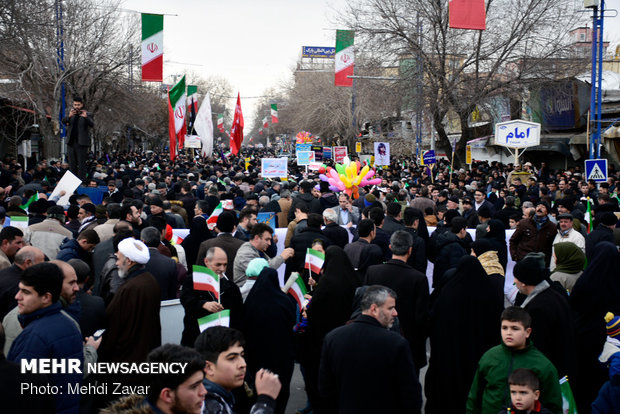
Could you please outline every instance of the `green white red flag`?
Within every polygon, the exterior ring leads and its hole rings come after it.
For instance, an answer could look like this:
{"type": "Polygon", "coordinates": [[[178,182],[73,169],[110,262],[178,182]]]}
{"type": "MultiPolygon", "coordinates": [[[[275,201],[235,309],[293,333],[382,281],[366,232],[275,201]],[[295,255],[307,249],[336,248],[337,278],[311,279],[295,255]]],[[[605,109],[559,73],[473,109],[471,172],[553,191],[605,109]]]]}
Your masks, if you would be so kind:
{"type": "Polygon", "coordinates": [[[351,87],[354,80],[347,77],[354,75],[354,31],[344,30],[337,30],[336,38],[335,59],[335,86],[340,86],[351,87]]]}
{"type": "Polygon", "coordinates": [[[194,290],[208,291],[213,293],[216,299],[219,300],[220,292],[220,283],[219,276],[214,272],[210,269],[204,266],[193,265],[193,286],[194,290]]]}
{"type": "Polygon", "coordinates": [[[590,233],[592,229],[593,220],[591,206],[591,201],[589,197],[587,197],[587,208],[586,213],[584,218],[587,223],[587,233],[590,233]]]}
{"type": "Polygon", "coordinates": [[[193,133],[194,126],[196,118],[198,111],[198,102],[197,85],[187,85],[187,108],[186,112],[188,120],[187,130],[190,134],[193,133]]]}
{"type": "Polygon", "coordinates": [[[277,104],[271,104],[271,112],[272,124],[278,123],[278,111],[277,104]]]}
{"type": "Polygon", "coordinates": [[[163,15],[147,14],[141,14],[142,28],[142,44],[141,48],[142,77],[142,81],[163,82],[163,15]]]}
{"type": "Polygon", "coordinates": [[[220,326],[229,327],[230,323],[230,310],[226,309],[225,310],[205,316],[205,317],[198,319],[198,323],[200,332],[202,332],[211,327],[220,326]]]}
{"type": "Polygon", "coordinates": [[[560,384],[560,388],[562,396],[562,412],[566,414],[577,414],[577,408],[572,391],[570,385],[566,376],[565,376],[559,380],[560,384]]]}
{"type": "Polygon", "coordinates": [[[305,284],[302,278],[297,274],[297,278],[291,286],[287,292],[292,295],[296,301],[298,305],[300,312],[303,308],[303,306],[305,299],[304,297],[307,293],[306,289],[305,284]]]}
{"type": "Polygon", "coordinates": [[[305,264],[304,269],[308,269],[317,274],[319,274],[322,268],[325,259],[325,255],[321,252],[310,248],[308,248],[305,260],[305,264]]]}
{"type": "Polygon", "coordinates": [[[222,114],[218,114],[217,123],[217,128],[221,131],[219,132],[224,132],[224,115],[222,114]]]}
{"type": "Polygon", "coordinates": [[[170,89],[168,94],[169,98],[169,127],[171,160],[174,160],[174,154],[176,154],[176,143],[179,142],[179,149],[183,148],[184,140],[186,132],[186,125],[185,121],[186,109],[185,105],[186,97],[185,76],[183,76],[179,82],[170,89]]]}
{"type": "Polygon", "coordinates": [[[209,229],[209,230],[213,230],[215,227],[217,223],[217,219],[220,213],[224,210],[223,206],[221,201],[215,209],[214,209],[212,213],[207,220],[207,225],[209,229]]]}
{"type": "Polygon", "coordinates": [[[263,128],[268,128],[269,126],[268,121],[268,117],[264,117],[262,121],[263,125],[263,128]]]}
{"type": "Polygon", "coordinates": [[[233,154],[236,155],[239,153],[243,140],[243,133],[244,123],[240,100],[240,94],[238,93],[237,103],[236,104],[233,122],[231,127],[230,136],[230,148],[233,154]]]}

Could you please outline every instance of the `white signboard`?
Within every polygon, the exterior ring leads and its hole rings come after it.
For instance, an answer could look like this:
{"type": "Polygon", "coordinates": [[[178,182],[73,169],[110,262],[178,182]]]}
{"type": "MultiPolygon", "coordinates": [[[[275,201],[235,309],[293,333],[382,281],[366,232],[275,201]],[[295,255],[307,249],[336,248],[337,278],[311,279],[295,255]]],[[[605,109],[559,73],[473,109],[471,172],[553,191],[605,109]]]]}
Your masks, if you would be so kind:
{"type": "Polygon", "coordinates": [[[261,173],[262,177],[270,177],[274,178],[279,177],[287,177],[288,175],[287,163],[288,159],[286,158],[261,158],[261,173]]]}
{"type": "Polygon", "coordinates": [[[495,127],[495,139],[494,144],[500,146],[512,148],[525,148],[535,146],[540,144],[540,139],[541,125],[537,123],[520,120],[514,120],[506,122],[497,123],[495,127]]]}
{"type": "Polygon", "coordinates": [[[77,188],[82,182],[78,177],[74,175],[71,171],[67,170],[61,179],[57,184],[54,190],[50,196],[53,197],[60,194],[61,191],[65,191],[65,194],[57,201],[57,205],[63,206],[69,203],[69,198],[77,188]]]}
{"type": "Polygon", "coordinates": [[[200,137],[197,135],[186,135],[185,140],[184,146],[187,148],[194,148],[199,149],[202,147],[202,143],[200,137]]]}

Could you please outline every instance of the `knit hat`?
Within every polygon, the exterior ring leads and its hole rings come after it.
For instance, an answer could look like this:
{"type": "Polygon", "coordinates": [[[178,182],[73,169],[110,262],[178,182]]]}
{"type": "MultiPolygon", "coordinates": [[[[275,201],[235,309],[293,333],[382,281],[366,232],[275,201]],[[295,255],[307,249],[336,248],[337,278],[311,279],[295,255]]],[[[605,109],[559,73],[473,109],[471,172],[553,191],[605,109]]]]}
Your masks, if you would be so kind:
{"type": "Polygon", "coordinates": [[[607,226],[614,226],[618,223],[618,219],[614,213],[610,212],[606,212],[601,215],[600,220],[601,223],[607,226]]]}
{"type": "Polygon", "coordinates": [[[368,193],[364,198],[364,203],[367,208],[369,206],[376,201],[376,197],[372,194],[368,193]]]}
{"type": "Polygon", "coordinates": [[[137,263],[142,264],[146,264],[150,258],[150,254],[148,248],[142,241],[136,240],[132,238],[128,238],[121,241],[118,245],[118,251],[130,260],[137,263]]]}
{"type": "Polygon", "coordinates": [[[524,258],[515,264],[513,274],[518,280],[523,283],[530,286],[536,286],[544,280],[546,276],[546,272],[545,257],[544,253],[536,252],[532,252],[527,254],[524,258]]]}
{"type": "Polygon", "coordinates": [[[620,339],[620,316],[614,316],[614,313],[609,312],[605,315],[605,319],[607,331],[607,336],[620,339]]]}

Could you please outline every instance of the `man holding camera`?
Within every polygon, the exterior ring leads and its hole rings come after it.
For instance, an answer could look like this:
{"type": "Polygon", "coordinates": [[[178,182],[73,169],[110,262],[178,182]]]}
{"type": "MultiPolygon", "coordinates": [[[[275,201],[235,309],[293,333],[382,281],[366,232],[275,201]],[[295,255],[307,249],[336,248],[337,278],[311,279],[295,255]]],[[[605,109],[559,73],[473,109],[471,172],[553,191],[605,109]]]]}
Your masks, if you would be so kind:
{"type": "Polygon", "coordinates": [[[78,97],[74,97],[71,110],[68,117],[64,117],[62,121],[67,127],[67,154],[71,172],[76,173],[80,179],[84,180],[86,175],[86,165],[87,155],[90,144],[89,128],[94,127],[94,122],[91,114],[84,109],[84,103],[82,98],[78,97]]]}

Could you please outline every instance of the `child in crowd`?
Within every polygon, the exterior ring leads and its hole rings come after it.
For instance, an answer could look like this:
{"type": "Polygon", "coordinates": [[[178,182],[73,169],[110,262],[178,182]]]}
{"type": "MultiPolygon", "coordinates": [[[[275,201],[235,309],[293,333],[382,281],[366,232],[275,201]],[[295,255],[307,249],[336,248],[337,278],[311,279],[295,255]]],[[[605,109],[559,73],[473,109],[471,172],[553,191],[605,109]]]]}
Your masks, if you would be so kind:
{"type": "Polygon", "coordinates": [[[507,411],[502,410],[502,413],[529,414],[537,413],[546,414],[551,414],[551,411],[543,407],[539,401],[540,395],[540,383],[535,373],[528,369],[520,368],[513,371],[508,378],[512,405],[507,411]]]}
{"type": "Polygon", "coordinates": [[[620,317],[608,312],[605,317],[607,332],[607,339],[604,345],[603,351],[599,358],[599,361],[609,367],[609,380],[602,386],[597,397],[592,405],[592,414],[616,413],[620,412],[620,317]]]}
{"type": "Polygon", "coordinates": [[[496,414],[510,407],[508,377],[510,372],[519,368],[527,368],[533,371],[536,376],[540,381],[541,403],[553,413],[562,414],[562,400],[557,370],[553,365],[528,339],[531,334],[531,317],[524,309],[517,307],[509,307],[501,314],[501,331],[502,343],[492,348],[483,355],[479,362],[470,391],[467,402],[467,413],[486,414],[496,414]]]}
{"type": "MultiPolygon", "coordinates": [[[[246,364],[244,356],[244,338],[240,331],[226,327],[216,326],[203,331],[196,340],[195,345],[196,350],[201,354],[206,361],[204,385],[207,391],[203,413],[234,413],[234,403],[233,390],[244,385],[246,370],[246,364]]],[[[256,373],[255,383],[257,399],[249,414],[273,414],[276,404],[275,400],[282,386],[277,375],[262,369],[256,373]]]]}

